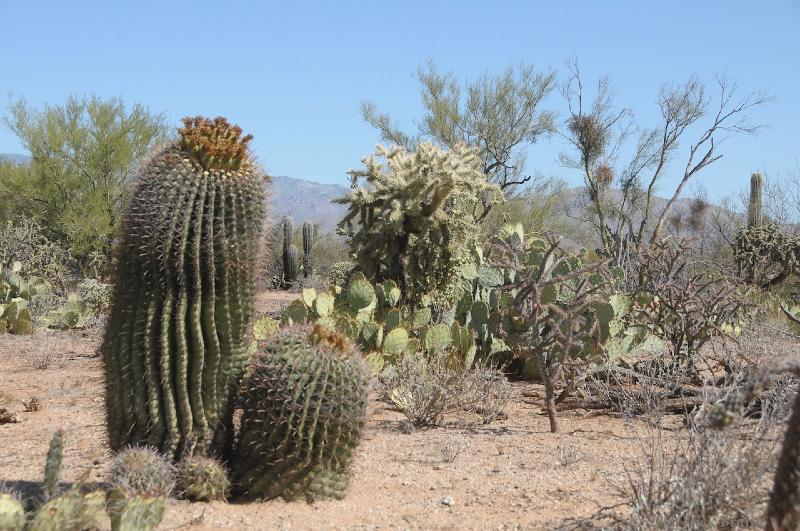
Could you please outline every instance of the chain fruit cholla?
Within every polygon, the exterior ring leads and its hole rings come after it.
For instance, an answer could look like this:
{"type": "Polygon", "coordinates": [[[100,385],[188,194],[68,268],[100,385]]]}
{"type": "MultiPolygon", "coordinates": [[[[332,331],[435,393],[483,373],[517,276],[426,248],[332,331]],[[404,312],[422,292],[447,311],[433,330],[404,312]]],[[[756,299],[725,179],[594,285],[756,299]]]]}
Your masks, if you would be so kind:
{"type": "Polygon", "coordinates": [[[264,184],[267,178],[248,156],[248,143],[252,137],[220,117],[213,120],[200,117],[184,119],[179,139],[155,153],[139,172],[134,193],[126,212],[117,257],[116,285],[102,351],[105,369],[107,420],[111,448],[117,450],[127,445],[148,444],[173,457],[188,447],[212,454],[224,453],[231,443],[232,395],[247,361],[243,341],[253,306],[256,268],[256,251],[265,214],[264,184]]]}

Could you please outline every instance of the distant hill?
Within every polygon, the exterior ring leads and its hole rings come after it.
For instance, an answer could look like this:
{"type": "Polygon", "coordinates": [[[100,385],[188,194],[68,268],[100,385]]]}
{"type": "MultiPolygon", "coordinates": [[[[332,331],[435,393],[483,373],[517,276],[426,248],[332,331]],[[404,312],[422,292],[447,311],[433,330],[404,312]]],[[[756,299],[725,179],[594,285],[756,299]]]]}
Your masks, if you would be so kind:
{"type": "MultiPolygon", "coordinates": [[[[347,195],[352,190],[347,186],[335,184],[326,184],[283,176],[273,176],[271,186],[268,192],[269,207],[269,215],[273,222],[278,222],[283,216],[292,215],[297,227],[307,220],[319,224],[322,234],[334,231],[338,222],[346,212],[346,206],[331,203],[331,199],[347,195]]],[[[585,209],[588,198],[585,187],[575,187],[563,191],[553,211],[558,218],[568,218],[579,214],[585,209]]],[[[689,214],[691,199],[684,197],[676,202],[673,216],[685,217],[689,214]]],[[[30,163],[31,157],[23,154],[5,153],[0,155],[0,161],[4,160],[19,164],[30,163]]],[[[656,196],[653,203],[654,211],[659,213],[666,203],[666,199],[656,196]]]]}
{"type": "MultiPolygon", "coordinates": [[[[346,209],[343,205],[331,204],[330,199],[344,196],[350,192],[350,188],[342,185],[326,184],[283,176],[274,176],[268,195],[270,205],[269,214],[273,221],[278,221],[283,217],[289,215],[293,216],[297,227],[307,220],[320,225],[321,233],[327,233],[335,230],[336,225],[343,216],[346,209]]],[[[0,161],[9,161],[15,164],[28,164],[31,160],[31,156],[14,153],[0,153],[0,161]]]]}
{"type": "Polygon", "coordinates": [[[271,188],[269,192],[270,216],[276,221],[284,216],[291,215],[294,219],[296,226],[307,220],[319,224],[321,233],[326,233],[334,230],[339,220],[343,217],[346,210],[346,206],[331,203],[331,199],[345,196],[352,190],[348,187],[334,184],[326,184],[283,176],[273,176],[271,188]]]}
{"type": "Polygon", "coordinates": [[[0,161],[6,161],[11,162],[17,164],[26,164],[31,161],[31,157],[27,155],[11,153],[0,153],[0,161]]]}

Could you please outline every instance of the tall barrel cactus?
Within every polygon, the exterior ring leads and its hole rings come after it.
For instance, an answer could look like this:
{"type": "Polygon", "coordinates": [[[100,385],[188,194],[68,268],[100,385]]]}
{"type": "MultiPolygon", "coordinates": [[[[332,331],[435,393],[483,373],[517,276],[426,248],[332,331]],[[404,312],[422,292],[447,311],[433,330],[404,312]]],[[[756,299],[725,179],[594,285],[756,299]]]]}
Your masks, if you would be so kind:
{"type": "Polygon", "coordinates": [[[763,211],[762,200],[763,178],[761,174],[757,172],[751,175],[750,196],[748,206],[748,219],[747,226],[750,228],[758,227],[763,225],[763,211]]]}
{"type": "Polygon", "coordinates": [[[269,498],[280,496],[289,499],[304,497],[309,500],[321,498],[341,498],[348,481],[348,468],[354,449],[359,442],[365,421],[369,376],[357,350],[345,337],[321,327],[297,326],[286,328],[262,344],[242,385],[241,404],[243,409],[239,446],[234,461],[234,477],[240,490],[250,497],[269,498]]]}
{"type": "Polygon", "coordinates": [[[283,219],[282,224],[282,230],[283,234],[282,243],[282,255],[283,277],[284,286],[290,286],[296,280],[299,267],[298,262],[298,251],[296,246],[292,243],[294,227],[293,220],[290,216],[283,219]]]}
{"type": "Polygon", "coordinates": [[[134,193],[124,217],[117,259],[116,284],[102,350],[106,380],[106,401],[109,441],[115,451],[126,445],[150,445],[173,457],[189,446],[203,453],[219,453],[228,450],[232,436],[232,404],[231,399],[248,359],[243,343],[253,307],[256,271],[256,250],[265,213],[264,174],[249,158],[248,143],[252,137],[222,118],[210,119],[198,117],[185,119],[180,138],[153,155],[139,172],[134,193]]]}
{"type": "Polygon", "coordinates": [[[303,256],[304,276],[309,278],[313,273],[313,259],[312,252],[314,241],[314,227],[312,222],[305,221],[302,228],[303,246],[303,256]]]}

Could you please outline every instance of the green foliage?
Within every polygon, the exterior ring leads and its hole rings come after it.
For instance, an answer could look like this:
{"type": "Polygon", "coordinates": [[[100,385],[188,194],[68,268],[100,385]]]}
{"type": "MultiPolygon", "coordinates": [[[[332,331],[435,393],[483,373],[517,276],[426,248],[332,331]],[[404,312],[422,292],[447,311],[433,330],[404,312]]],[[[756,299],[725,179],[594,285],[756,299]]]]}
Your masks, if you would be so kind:
{"type": "MultiPolygon", "coordinates": [[[[541,103],[557,84],[554,72],[535,73],[532,65],[522,65],[517,69],[509,68],[500,75],[485,74],[462,86],[451,73],[441,74],[431,62],[418,71],[424,114],[419,123],[419,135],[413,137],[398,130],[388,115],[377,112],[374,105],[365,102],[361,109],[364,119],[380,131],[385,141],[412,149],[424,138],[451,149],[462,143],[476,148],[481,161],[481,168],[490,182],[494,182],[510,195],[529,179],[522,175],[525,165],[525,147],[536,142],[539,138],[554,130],[554,116],[552,112],[540,110],[541,103]]],[[[487,204],[483,207],[487,209],[492,205],[487,204]]]]}
{"type": "Polygon", "coordinates": [[[229,492],[231,486],[227,470],[224,465],[215,459],[199,456],[190,456],[181,460],[177,468],[177,489],[183,498],[194,501],[225,500],[229,492]]]}
{"type": "Polygon", "coordinates": [[[173,457],[187,448],[195,446],[200,454],[227,453],[232,442],[232,396],[247,362],[246,337],[254,303],[257,249],[265,215],[264,174],[250,160],[246,148],[250,138],[223,119],[185,118],[180,138],[154,154],[140,171],[135,192],[126,213],[118,254],[115,289],[106,331],[101,348],[106,376],[106,407],[109,438],[112,449],[118,450],[128,444],[152,446],[173,457]]]}
{"type": "Polygon", "coordinates": [[[176,478],[175,467],[162,455],[152,448],[146,447],[129,447],[116,454],[108,470],[108,480],[110,484],[119,489],[128,497],[142,496],[150,498],[169,496],[175,486],[176,478]]]}
{"type": "Polygon", "coordinates": [[[247,496],[263,498],[283,497],[289,499],[304,497],[309,501],[322,498],[342,498],[348,479],[348,467],[365,423],[369,375],[355,347],[340,335],[319,327],[288,327],[261,344],[242,385],[240,400],[243,411],[238,449],[233,468],[237,485],[247,496]]]}
{"type": "Polygon", "coordinates": [[[0,493],[0,531],[14,531],[23,529],[26,519],[23,506],[15,497],[7,493],[0,493]]]}
{"type": "Polygon", "coordinates": [[[168,132],[163,115],[152,115],[147,108],[137,104],[128,109],[122,100],[113,98],[106,100],[94,96],[80,98],[70,97],[63,106],[45,106],[43,110],[32,109],[22,98],[10,104],[6,124],[30,153],[33,159],[30,167],[7,168],[0,172],[0,193],[9,197],[0,197],[1,204],[13,197],[20,209],[4,221],[25,215],[41,223],[49,238],[66,244],[76,258],[84,262],[94,252],[100,252],[107,260],[110,256],[111,244],[119,229],[123,205],[129,192],[129,174],[151,149],[168,132]]]}
{"type": "Polygon", "coordinates": [[[412,153],[400,148],[387,149],[379,146],[375,154],[364,160],[365,169],[351,171],[354,191],[347,196],[334,201],[348,206],[348,211],[339,225],[340,232],[349,236],[351,249],[358,262],[358,268],[373,282],[395,281],[403,292],[404,304],[413,307],[432,305],[439,307],[448,307],[459,294],[459,269],[472,259],[471,251],[478,237],[475,227],[477,208],[502,201],[500,188],[487,182],[476,151],[459,143],[448,152],[428,143],[422,143],[412,153]],[[359,186],[359,179],[364,179],[364,186],[359,186]]]}

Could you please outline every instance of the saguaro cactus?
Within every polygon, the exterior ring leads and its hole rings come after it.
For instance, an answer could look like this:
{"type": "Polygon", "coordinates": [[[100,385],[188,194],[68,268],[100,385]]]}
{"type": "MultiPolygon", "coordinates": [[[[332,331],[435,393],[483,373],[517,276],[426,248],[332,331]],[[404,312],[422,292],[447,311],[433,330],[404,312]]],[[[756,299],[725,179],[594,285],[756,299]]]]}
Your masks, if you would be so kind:
{"type": "Polygon", "coordinates": [[[185,118],[179,139],[154,154],[138,175],[135,191],[125,215],[118,253],[115,290],[102,350],[105,369],[108,433],[112,449],[117,450],[126,445],[150,445],[171,456],[190,446],[203,453],[221,453],[229,447],[232,427],[232,395],[248,359],[243,344],[254,301],[256,252],[265,212],[264,182],[267,178],[248,156],[248,143],[252,137],[224,119],[185,118]]]}
{"type": "Polygon", "coordinates": [[[750,197],[748,207],[748,227],[758,227],[763,225],[763,211],[762,200],[763,178],[761,174],[757,172],[751,175],[750,197]]]}
{"type": "Polygon", "coordinates": [[[290,216],[283,219],[282,226],[283,231],[282,252],[283,276],[284,285],[291,285],[296,279],[298,269],[297,254],[298,256],[297,248],[292,243],[294,227],[293,220],[290,216]]]}
{"type": "Polygon", "coordinates": [[[313,275],[313,259],[312,252],[314,241],[314,227],[311,222],[305,221],[302,228],[303,242],[303,253],[304,275],[306,277],[313,275]]]}

